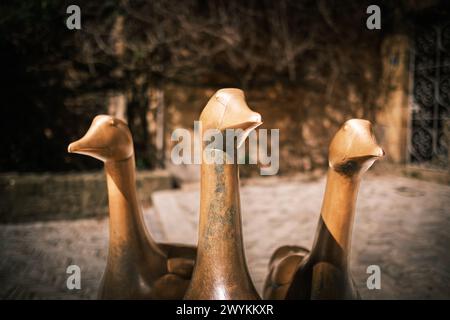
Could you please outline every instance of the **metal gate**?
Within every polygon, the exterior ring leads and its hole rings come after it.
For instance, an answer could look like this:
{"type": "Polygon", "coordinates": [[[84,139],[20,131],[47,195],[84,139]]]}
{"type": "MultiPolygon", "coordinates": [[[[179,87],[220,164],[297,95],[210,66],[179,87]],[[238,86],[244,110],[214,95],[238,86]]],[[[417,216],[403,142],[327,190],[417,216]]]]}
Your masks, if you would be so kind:
{"type": "Polygon", "coordinates": [[[428,168],[444,170],[449,169],[450,106],[450,20],[426,22],[425,26],[418,26],[415,35],[415,42],[412,54],[412,63],[413,81],[410,126],[410,138],[408,151],[410,163],[428,168]]]}

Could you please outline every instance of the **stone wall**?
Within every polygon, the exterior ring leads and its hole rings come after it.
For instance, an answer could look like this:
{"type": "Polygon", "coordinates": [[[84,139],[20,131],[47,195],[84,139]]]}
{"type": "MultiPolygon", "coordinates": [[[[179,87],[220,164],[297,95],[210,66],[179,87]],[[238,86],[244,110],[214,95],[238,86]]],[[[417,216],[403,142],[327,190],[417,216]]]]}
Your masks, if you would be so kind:
{"type": "MultiPolygon", "coordinates": [[[[377,106],[375,100],[378,84],[376,80],[372,82],[368,81],[373,87],[362,90],[358,87],[362,84],[354,85],[347,83],[335,83],[335,92],[328,97],[318,90],[299,87],[288,87],[280,85],[275,85],[260,89],[245,90],[247,103],[254,110],[262,114],[263,124],[260,128],[271,129],[279,129],[280,165],[279,175],[291,174],[299,172],[324,171],[327,167],[327,151],[330,140],[341,125],[347,120],[353,118],[364,118],[372,121],[376,126],[375,117],[377,106]]],[[[171,133],[178,128],[184,128],[193,132],[194,124],[209,99],[218,88],[185,88],[177,86],[166,88],[167,105],[166,150],[166,159],[170,160],[170,153],[173,147],[177,142],[171,141],[171,133]]],[[[245,165],[240,168],[242,176],[254,175],[259,171],[256,165],[245,165]]]]}
{"type": "MultiPolygon", "coordinates": [[[[100,172],[92,173],[60,174],[0,174],[0,223],[23,222],[41,220],[72,219],[107,215],[107,194],[105,173],[100,172]]],[[[137,173],[137,183],[139,196],[143,205],[151,205],[151,193],[157,190],[168,189],[172,187],[172,179],[166,171],[142,171],[137,173]]]]}

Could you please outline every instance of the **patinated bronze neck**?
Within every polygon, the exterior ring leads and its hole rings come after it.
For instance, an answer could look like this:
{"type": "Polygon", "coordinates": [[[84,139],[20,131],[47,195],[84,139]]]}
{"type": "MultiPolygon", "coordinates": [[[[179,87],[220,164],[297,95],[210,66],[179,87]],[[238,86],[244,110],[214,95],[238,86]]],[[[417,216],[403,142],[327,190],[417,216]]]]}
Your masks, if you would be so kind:
{"type": "Polygon", "coordinates": [[[214,151],[216,158],[222,157],[224,164],[209,164],[204,161],[201,166],[201,198],[199,228],[198,255],[194,273],[190,288],[185,298],[190,299],[260,299],[251,280],[245,259],[243,244],[239,192],[239,179],[238,166],[234,160],[232,164],[226,164],[226,152],[216,149],[214,151]]]}

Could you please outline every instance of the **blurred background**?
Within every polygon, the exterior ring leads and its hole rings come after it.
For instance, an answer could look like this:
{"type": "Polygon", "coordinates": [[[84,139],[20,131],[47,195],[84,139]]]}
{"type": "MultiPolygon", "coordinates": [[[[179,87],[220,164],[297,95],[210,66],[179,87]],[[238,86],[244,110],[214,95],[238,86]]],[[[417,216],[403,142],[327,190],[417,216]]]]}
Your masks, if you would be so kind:
{"type": "Polygon", "coordinates": [[[216,1],[195,0],[175,1],[21,1],[0,4],[0,87],[2,116],[0,120],[0,298],[94,298],[105,262],[107,243],[107,196],[102,164],[94,159],[67,153],[67,145],[85,133],[95,114],[111,114],[127,121],[134,137],[139,190],[148,226],[159,240],[195,243],[198,208],[198,167],[190,165],[175,166],[170,162],[171,134],[178,127],[192,131],[194,122],[213,93],[224,86],[244,89],[249,105],[263,116],[263,128],[280,130],[280,169],[277,177],[260,177],[257,165],[241,165],[244,230],[249,268],[257,287],[261,289],[270,253],[279,245],[291,243],[311,246],[324,189],[328,142],[342,123],[351,118],[365,118],[373,123],[378,140],[388,156],[372,169],[360,194],[354,239],[353,270],[363,298],[450,298],[450,193],[449,180],[450,94],[450,7],[448,1],[431,0],[371,1],[304,0],[216,1]],[[71,264],[80,265],[84,275],[83,290],[71,291],[65,287],[66,267],[71,264]],[[365,269],[371,264],[381,265],[383,290],[367,290],[365,269]],[[81,29],[68,30],[66,8],[73,3],[81,8],[81,29]],[[381,29],[369,30],[366,26],[368,5],[377,4],[381,10],[381,29]],[[181,233],[172,221],[185,221],[191,231],[181,233]]]}

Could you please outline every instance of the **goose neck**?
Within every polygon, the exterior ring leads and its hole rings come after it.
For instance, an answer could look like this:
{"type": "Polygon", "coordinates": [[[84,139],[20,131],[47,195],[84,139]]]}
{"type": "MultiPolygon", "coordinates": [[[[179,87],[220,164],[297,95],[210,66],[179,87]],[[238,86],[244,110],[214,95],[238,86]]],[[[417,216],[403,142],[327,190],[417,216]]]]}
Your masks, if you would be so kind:
{"type": "Polygon", "coordinates": [[[358,174],[352,175],[346,175],[338,172],[330,168],[327,175],[327,181],[324,199],[322,206],[317,235],[313,246],[312,255],[322,260],[325,260],[340,265],[347,265],[350,254],[351,244],[352,230],[355,212],[355,208],[360,179],[358,174]]]}
{"type": "Polygon", "coordinates": [[[130,251],[143,249],[142,247],[149,244],[153,251],[159,251],[156,244],[146,229],[140,204],[138,198],[136,188],[135,167],[134,154],[130,158],[119,161],[107,161],[105,165],[108,193],[110,228],[110,248],[119,247],[127,247],[130,251]]]}
{"type": "Polygon", "coordinates": [[[201,196],[198,249],[198,255],[193,282],[194,284],[198,276],[208,282],[205,288],[206,291],[210,291],[213,296],[207,297],[218,299],[240,298],[245,299],[258,299],[257,294],[249,275],[244,255],[241,220],[239,190],[239,179],[238,166],[235,161],[226,161],[227,154],[221,150],[213,150],[216,156],[223,157],[223,163],[201,163],[201,196]]]}

